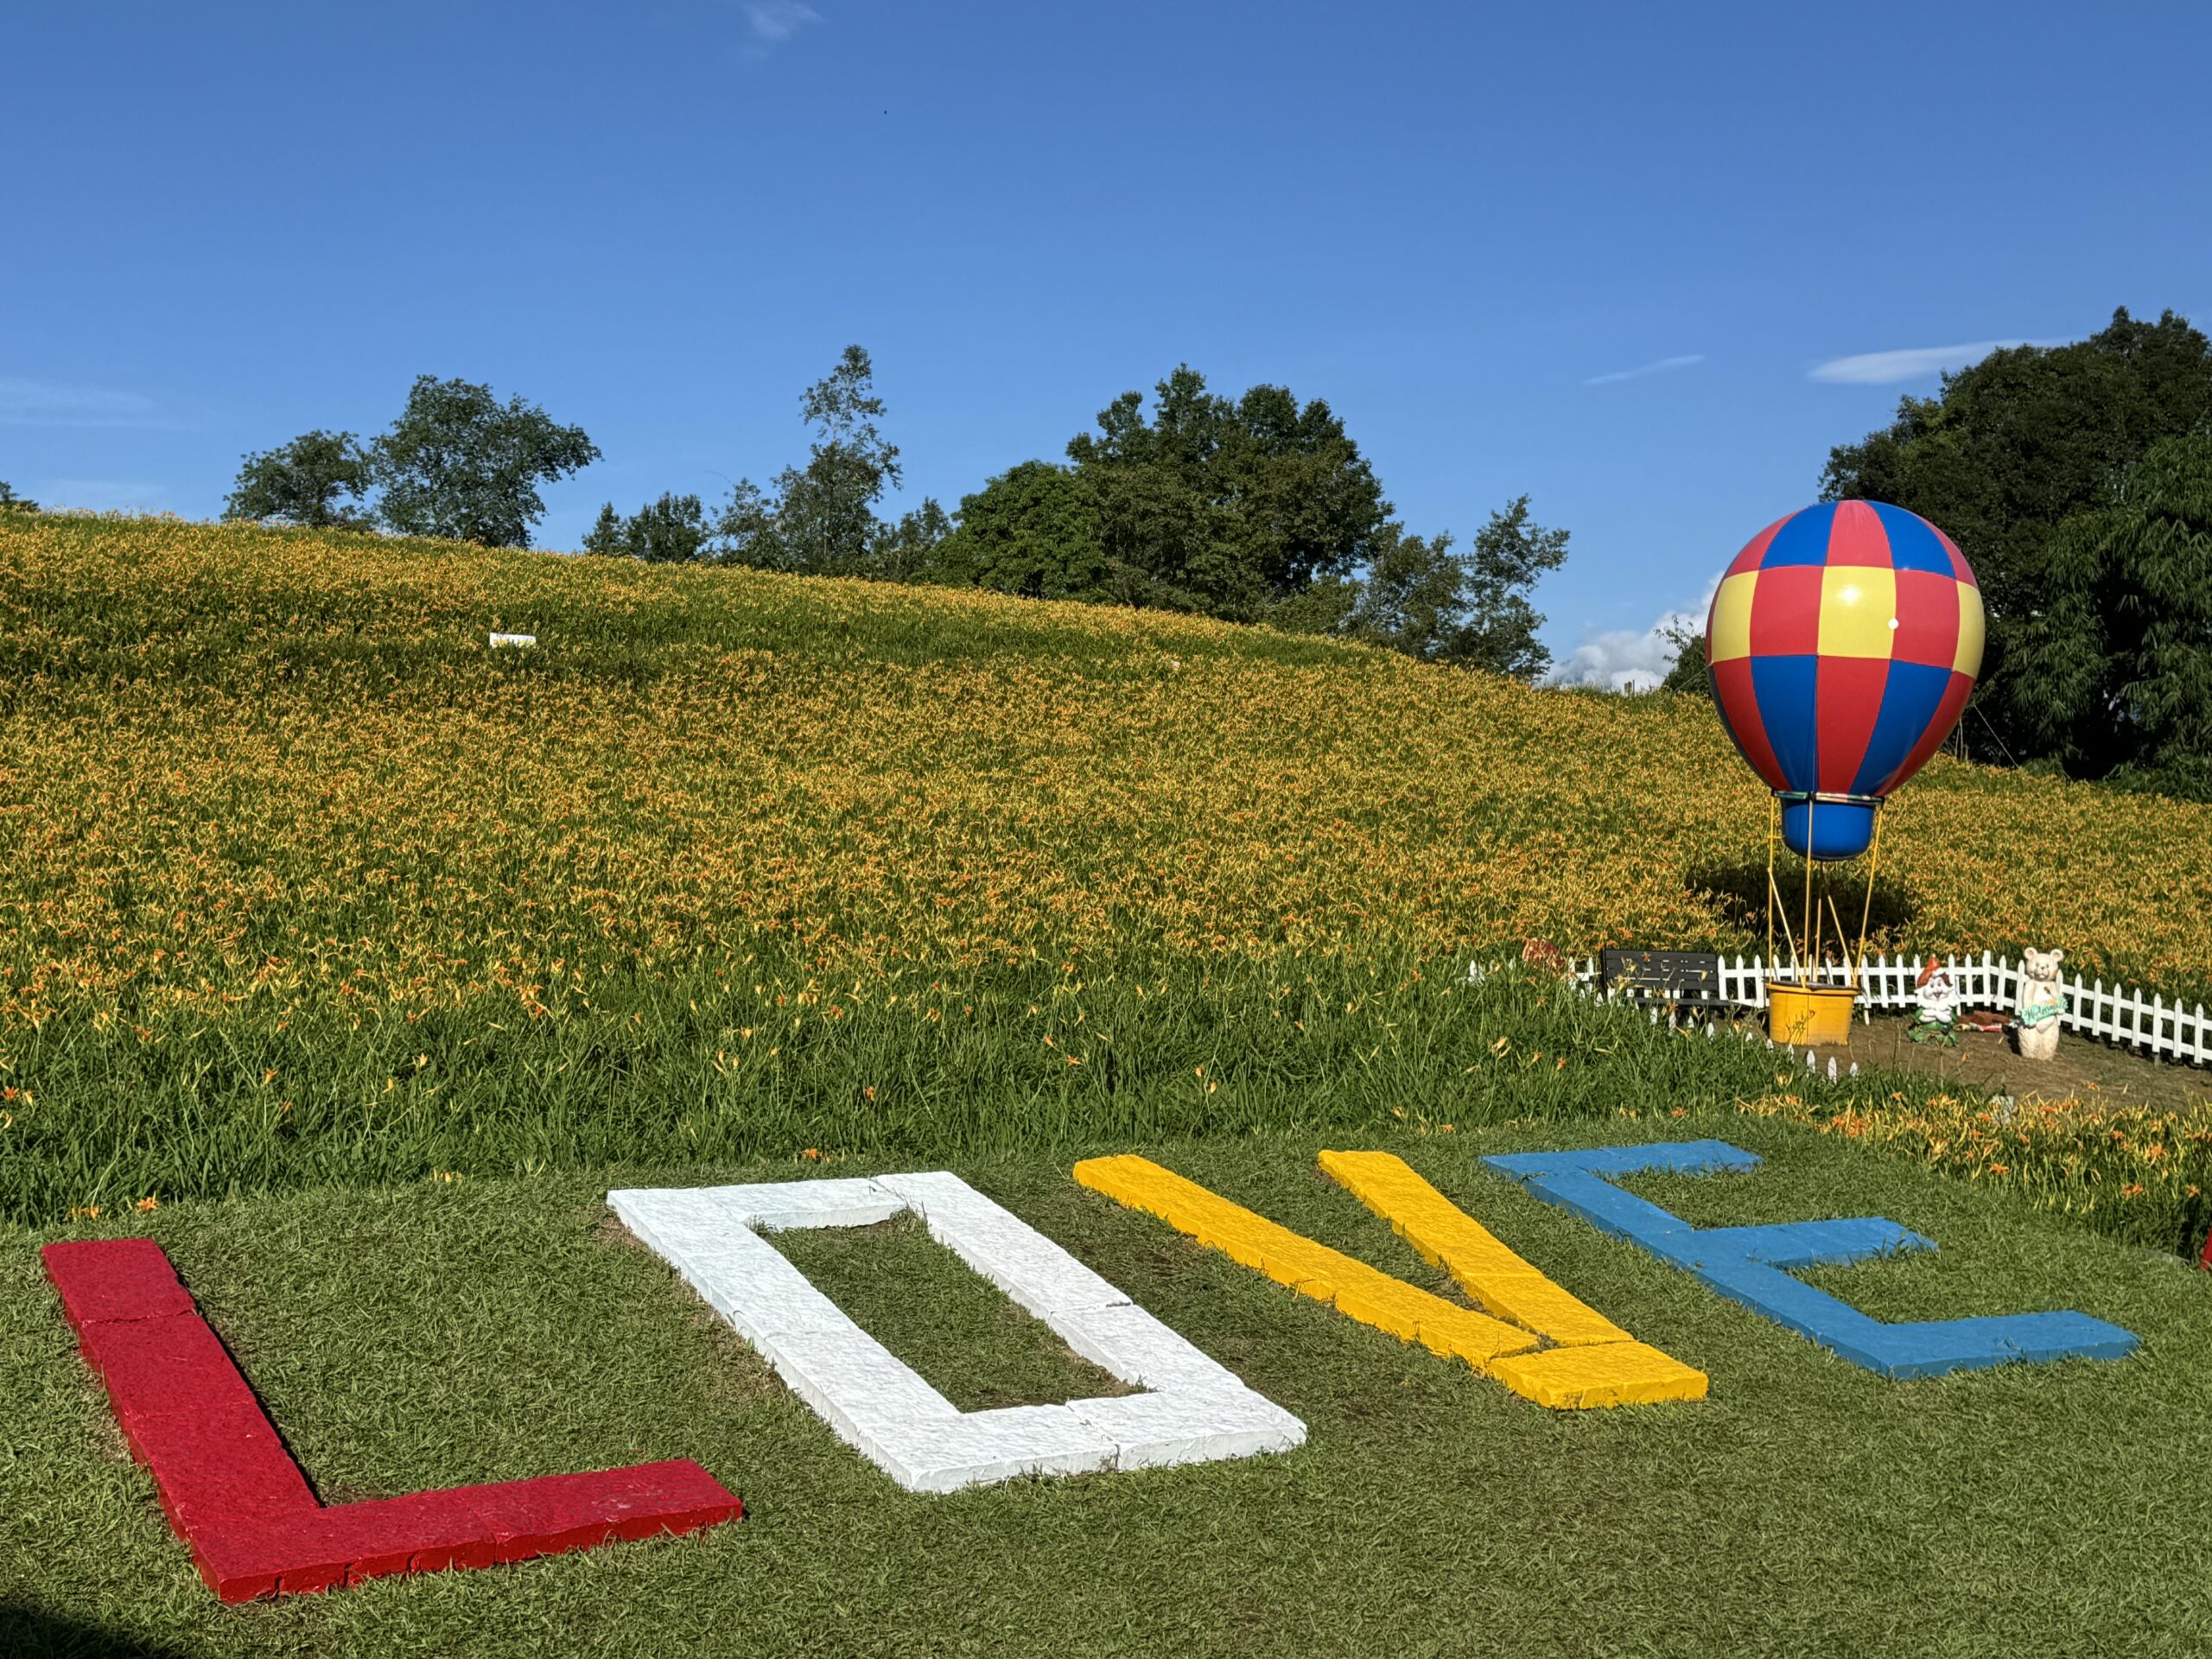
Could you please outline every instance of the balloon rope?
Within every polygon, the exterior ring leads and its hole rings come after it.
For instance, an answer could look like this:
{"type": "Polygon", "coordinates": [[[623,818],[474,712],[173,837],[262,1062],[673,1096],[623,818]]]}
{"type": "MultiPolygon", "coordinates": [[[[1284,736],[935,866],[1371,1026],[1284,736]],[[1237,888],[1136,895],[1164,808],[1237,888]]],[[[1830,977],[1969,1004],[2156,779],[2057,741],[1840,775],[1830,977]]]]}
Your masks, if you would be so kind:
{"type": "Polygon", "coordinates": [[[1875,806],[1875,817],[1858,950],[1858,966],[1853,978],[1854,988],[1863,976],[1866,940],[1871,917],[1872,894],[1878,868],[1882,821],[1881,806],[1875,806]]]}
{"type": "MultiPolygon", "coordinates": [[[[1840,949],[1844,949],[1848,936],[1835,905],[1832,889],[1824,895],[1829,915],[1834,925],[1834,929],[1840,949]]],[[[1855,993],[1858,986],[1857,971],[1847,949],[1844,966],[1847,973],[1849,988],[1855,993]]]]}
{"type": "Polygon", "coordinates": [[[1812,849],[1816,843],[1815,839],[1816,801],[1808,795],[1806,802],[1805,868],[1802,932],[1808,941],[1806,964],[1801,978],[1807,984],[1813,983],[1818,970],[1818,912],[1814,908],[1813,897],[1815,861],[1812,849]]]}
{"type": "Polygon", "coordinates": [[[1802,980],[1802,975],[1795,936],[1789,931],[1784,902],[1780,898],[1777,881],[1770,868],[1769,874],[1770,899],[1769,903],[1770,936],[1768,961],[1771,963],[1774,960],[1771,940],[1773,918],[1778,914],[1790,955],[1793,972],[1802,980]]]}
{"type": "Polygon", "coordinates": [[[1769,896],[1767,912],[1766,961],[1770,965],[1775,963],[1774,929],[1776,913],[1779,902],[1775,868],[1780,807],[1779,797],[1770,796],[1770,828],[1768,842],[1768,860],[1769,896]]]}

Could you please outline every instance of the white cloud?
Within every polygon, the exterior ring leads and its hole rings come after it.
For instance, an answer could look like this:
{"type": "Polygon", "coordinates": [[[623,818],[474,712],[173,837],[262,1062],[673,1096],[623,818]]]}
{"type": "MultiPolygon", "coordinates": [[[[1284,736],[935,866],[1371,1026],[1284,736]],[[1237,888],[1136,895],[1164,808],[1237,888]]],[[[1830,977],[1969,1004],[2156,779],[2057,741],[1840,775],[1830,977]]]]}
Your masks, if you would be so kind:
{"type": "Polygon", "coordinates": [[[1701,638],[1713,592],[1718,589],[1716,578],[1696,610],[1669,610],[1645,630],[1611,630],[1586,636],[1549,676],[1552,683],[1596,687],[1618,691],[1628,686],[1639,692],[1650,690],[1662,682],[1675,659],[1677,647],[1667,632],[1686,629],[1701,638]]]}
{"type": "Polygon", "coordinates": [[[160,414],[153,400],[141,394],[49,382],[21,377],[0,376],[0,424],[47,427],[160,427],[175,423],[160,414]]]}
{"type": "Polygon", "coordinates": [[[823,21],[819,13],[802,0],[746,0],[743,7],[754,37],[766,43],[779,44],[788,40],[806,26],[823,21]]]}
{"type": "Polygon", "coordinates": [[[1581,384],[1590,386],[1614,384],[1656,374],[1671,372],[1700,365],[1706,359],[1702,353],[1669,357],[1630,369],[1609,372],[1587,378],[1581,384]]]}
{"type": "Polygon", "coordinates": [[[1999,340],[1859,354],[1835,359],[1817,365],[1808,373],[1813,381],[1852,385],[1888,385],[1930,377],[1947,370],[1963,367],[1976,362],[1997,349],[2022,345],[2047,346],[2063,342],[2042,340],[1999,340]]]}
{"type": "Polygon", "coordinates": [[[56,478],[38,480],[36,488],[27,491],[48,511],[71,509],[94,512],[156,512],[165,510],[168,494],[166,486],[152,481],[76,478],[56,478]]]}

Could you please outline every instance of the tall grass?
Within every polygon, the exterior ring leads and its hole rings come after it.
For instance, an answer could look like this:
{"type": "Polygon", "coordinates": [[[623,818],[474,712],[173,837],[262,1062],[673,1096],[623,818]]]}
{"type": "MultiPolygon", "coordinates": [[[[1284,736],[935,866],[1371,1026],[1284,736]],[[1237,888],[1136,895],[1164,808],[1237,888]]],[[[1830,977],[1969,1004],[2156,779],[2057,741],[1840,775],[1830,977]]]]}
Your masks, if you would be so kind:
{"type": "Polygon", "coordinates": [[[1763,1045],[1671,1034],[1637,1013],[1511,968],[1471,986],[1459,958],[1270,956],[1205,963],[1132,952],[1097,964],[1039,961],[954,974],[910,967],[835,977],[756,951],[738,982],[715,975],[636,986],[557,1016],[478,1007],[271,1021],[249,1012],[210,1020],[170,1015],[159,1028],[60,1020],[5,1039],[10,1097],[0,1115],[0,1214],[29,1222],[137,1202],[340,1183],[375,1185],[452,1172],[481,1174],[838,1153],[921,1159],[1277,1129],[1404,1122],[1439,1134],[1511,1120],[1583,1119],[1719,1103],[1771,1091],[1785,1075],[1763,1045]]]}
{"type": "Polygon", "coordinates": [[[1886,1095],[1865,1090],[1851,1097],[1780,1090],[1738,1104],[1745,1114],[1777,1116],[1931,1166],[1956,1178],[2018,1196],[2033,1207],[2056,1211],[2131,1242],[2194,1257],[2203,1247],[2212,1222],[2212,1109],[2178,1111],[2075,1097],[2014,1102],[1933,1092],[1901,1078],[1886,1095]]]}

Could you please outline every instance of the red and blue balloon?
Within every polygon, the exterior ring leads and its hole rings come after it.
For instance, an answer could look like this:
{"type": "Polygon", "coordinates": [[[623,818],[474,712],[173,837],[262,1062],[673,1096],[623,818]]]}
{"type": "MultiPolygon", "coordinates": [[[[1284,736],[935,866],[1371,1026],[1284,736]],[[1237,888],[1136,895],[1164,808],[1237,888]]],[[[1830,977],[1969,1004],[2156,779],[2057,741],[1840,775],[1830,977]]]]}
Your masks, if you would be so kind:
{"type": "Polygon", "coordinates": [[[1931,757],[1956,725],[1980,667],[1986,623],[1977,582],[1964,557],[1943,533],[1917,514],[1885,504],[1847,499],[1808,508],[1769,525],[1738,554],[1719,584],[1709,617],[1706,646],[1713,693],[1725,726],[1745,760],[1781,800],[1783,839],[1792,850],[1821,861],[1851,858],[1868,847],[1880,803],[1931,757]]]}

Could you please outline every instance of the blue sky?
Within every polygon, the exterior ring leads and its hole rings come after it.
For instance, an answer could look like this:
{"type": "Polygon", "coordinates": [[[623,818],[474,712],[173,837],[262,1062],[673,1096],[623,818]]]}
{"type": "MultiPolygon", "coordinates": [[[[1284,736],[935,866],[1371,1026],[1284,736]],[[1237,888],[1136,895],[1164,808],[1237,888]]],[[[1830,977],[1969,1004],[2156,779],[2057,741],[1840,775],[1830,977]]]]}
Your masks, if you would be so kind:
{"type": "Polygon", "coordinates": [[[1222,390],[1276,380],[1338,409],[1413,528],[1467,532],[1514,493],[1573,533],[1571,561],[1539,594],[1554,651],[1612,677],[1639,662],[1654,618],[1700,602],[1715,571],[1764,523],[1813,499],[1824,456],[1993,341],[2078,337],[2123,305],[2212,321],[2212,123],[2201,92],[2212,6],[1799,5],[891,4],[840,0],[650,0],[645,4],[60,5],[13,12],[0,117],[0,477],[48,502],[215,514],[241,454],[314,426],[380,429],[421,372],[486,381],[588,428],[606,459],[550,493],[541,543],[573,548],[602,499],[627,509],[667,488],[715,497],[804,453],[796,398],[850,340],[871,349],[914,499],[956,499],[1014,462],[1059,450],[1115,395],[1188,361],[1222,390]]]}

